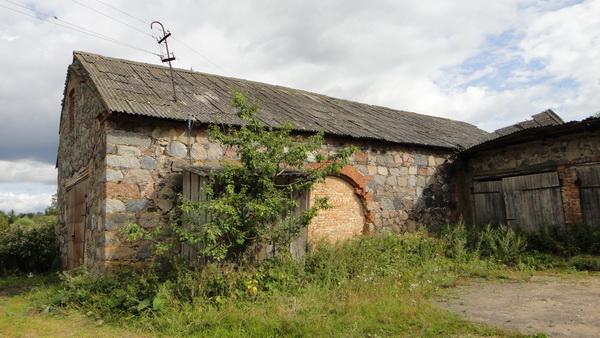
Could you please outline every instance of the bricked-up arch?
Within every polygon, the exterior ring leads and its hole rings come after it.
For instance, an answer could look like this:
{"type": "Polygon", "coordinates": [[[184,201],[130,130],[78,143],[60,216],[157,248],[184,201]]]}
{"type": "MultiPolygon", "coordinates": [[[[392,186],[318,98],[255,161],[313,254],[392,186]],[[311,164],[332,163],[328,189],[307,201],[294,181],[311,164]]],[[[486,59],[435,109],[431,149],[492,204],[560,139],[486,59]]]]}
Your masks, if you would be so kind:
{"type": "Polygon", "coordinates": [[[327,197],[332,208],[328,209],[320,210],[319,214],[312,220],[308,227],[308,241],[313,243],[322,240],[333,242],[340,240],[348,239],[365,232],[366,227],[366,223],[370,221],[370,214],[366,208],[367,205],[366,200],[369,196],[366,191],[366,187],[369,177],[363,175],[351,166],[349,165],[344,167],[338,176],[328,176],[324,182],[316,184],[311,193],[310,200],[311,206],[318,197],[327,197]]]}

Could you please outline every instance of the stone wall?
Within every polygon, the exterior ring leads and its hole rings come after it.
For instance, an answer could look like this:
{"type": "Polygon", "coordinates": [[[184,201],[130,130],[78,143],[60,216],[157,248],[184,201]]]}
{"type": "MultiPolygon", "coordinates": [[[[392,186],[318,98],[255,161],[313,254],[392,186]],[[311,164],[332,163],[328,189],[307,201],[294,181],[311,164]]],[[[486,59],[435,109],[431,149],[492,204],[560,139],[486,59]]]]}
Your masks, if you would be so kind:
{"type": "MultiPolygon", "coordinates": [[[[106,158],[106,198],[104,202],[106,214],[104,229],[106,241],[105,256],[106,264],[126,260],[142,260],[150,256],[147,246],[133,247],[119,241],[118,230],[128,223],[134,222],[146,227],[151,227],[161,222],[172,208],[176,196],[181,190],[181,164],[190,164],[188,157],[188,143],[192,165],[214,166],[225,160],[236,160],[235,152],[209,140],[206,126],[195,126],[189,138],[185,123],[115,114],[107,121],[106,130],[107,153],[106,158]]],[[[364,141],[352,141],[360,150],[352,156],[350,168],[345,168],[343,177],[356,188],[354,193],[359,197],[364,208],[365,228],[369,231],[399,231],[415,229],[417,222],[433,223],[444,222],[451,216],[449,187],[444,169],[449,153],[430,149],[364,141]]],[[[329,155],[341,147],[350,144],[348,139],[328,138],[321,151],[329,155]]]]}
{"type": "Polygon", "coordinates": [[[466,221],[472,223],[474,219],[472,207],[473,203],[471,190],[474,178],[501,177],[522,175],[548,171],[556,171],[561,185],[561,193],[566,224],[571,224],[581,222],[582,218],[579,189],[576,170],[578,166],[600,163],[600,133],[588,130],[554,135],[542,135],[535,139],[507,145],[501,145],[472,154],[456,163],[460,174],[457,180],[462,187],[458,196],[459,204],[458,208],[466,221]]]}
{"type": "Polygon", "coordinates": [[[91,265],[103,259],[104,234],[102,230],[103,223],[104,171],[105,136],[103,126],[103,118],[104,108],[91,84],[80,75],[80,68],[75,64],[69,67],[69,74],[65,92],[65,100],[61,114],[60,129],[60,138],[57,158],[58,180],[57,202],[58,206],[58,233],[63,267],[66,267],[68,242],[71,238],[67,224],[67,191],[72,184],[87,177],[88,185],[85,210],[87,215],[85,219],[85,231],[84,264],[91,265]],[[73,89],[73,113],[74,120],[72,124],[68,113],[69,101],[69,94],[73,89]]]}

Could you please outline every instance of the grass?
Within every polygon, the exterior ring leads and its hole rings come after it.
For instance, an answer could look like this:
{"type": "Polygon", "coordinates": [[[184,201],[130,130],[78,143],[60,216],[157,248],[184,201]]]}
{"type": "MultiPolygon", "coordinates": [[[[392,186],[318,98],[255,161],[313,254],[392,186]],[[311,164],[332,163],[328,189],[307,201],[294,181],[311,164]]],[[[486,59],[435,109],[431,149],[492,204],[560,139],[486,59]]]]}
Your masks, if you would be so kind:
{"type": "Polygon", "coordinates": [[[0,337],[135,337],[140,337],[144,336],[124,329],[102,324],[79,313],[71,311],[67,311],[59,315],[47,313],[38,310],[32,306],[33,295],[39,292],[44,292],[56,286],[58,279],[55,273],[32,276],[9,276],[0,278],[0,337]],[[28,291],[33,287],[34,291],[28,291]]]}
{"type": "MultiPolygon", "coordinates": [[[[169,277],[161,277],[150,271],[100,277],[86,272],[64,276],[61,282],[51,275],[30,278],[22,276],[0,279],[0,290],[32,290],[25,294],[0,297],[0,332],[13,336],[126,336],[144,335],[208,337],[294,337],[305,336],[328,337],[381,337],[498,336],[519,337],[517,333],[470,322],[432,304],[432,298],[441,296],[457,284],[470,279],[525,279],[535,273],[535,264],[553,267],[558,274],[565,270],[571,275],[576,269],[561,270],[566,266],[562,263],[554,267],[551,257],[520,257],[512,268],[505,265],[500,258],[485,257],[460,247],[465,241],[436,239],[422,233],[397,235],[365,236],[333,246],[319,246],[301,262],[285,259],[269,261],[257,267],[237,267],[233,269],[215,266],[198,271],[183,270],[169,277]]],[[[581,264],[588,266],[591,258],[586,258],[581,264]]],[[[508,261],[516,261],[512,255],[508,261]]]]}
{"type": "MultiPolygon", "coordinates": [[[[137,337],[153,335],[168,336],[213,337],[273,337],[277,336],[352,337],[367,337],[412,336],[431,337],[463,335],[484,336],[520,336],[515,333],[468,322],[456,315],[436,307],[429,301],[429,297],[419,292],[411,292],[396,284],[394,280],[382,279],[372,283],[353,283],[340,288],[329,290],[318,287],[309,287],[298,295],[278,294],[256,301],[237,301],[229,300],[217,306],[207,306],[203,304],[182,304],[177,311],[172,310],[154,316],[133,320],[124,319],[116,326],[99,323],[99,317],[92,313],[85,315],[71,309],[57,313],[45,313],[32,308],[32,302],[36,302],[40,293],[45,293],[58,285],[45,283],[25,294],[0,297],[0,336],[15,337],[63,337],[67,336],[88,337],[137,337]]],[[[10,277],[9,285],[19,280],[29,282],[26,277],[10,277]]],[[[56,280],[51,276],[42,279],[56,280]]]]}

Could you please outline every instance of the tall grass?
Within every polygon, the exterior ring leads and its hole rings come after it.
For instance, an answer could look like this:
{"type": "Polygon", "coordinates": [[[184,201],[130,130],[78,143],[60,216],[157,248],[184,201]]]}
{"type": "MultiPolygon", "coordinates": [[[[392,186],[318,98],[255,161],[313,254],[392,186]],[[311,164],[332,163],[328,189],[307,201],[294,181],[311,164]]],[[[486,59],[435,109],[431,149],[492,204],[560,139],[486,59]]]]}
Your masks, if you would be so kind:
{"type": "Polygon", "coordinates": [[[111,276],[99,276],[83,271],[72,274],[64,274],[62,285],[40,298],[40,302],[50,309],[75,309],[94,317],[168,335],[235,336],[375,336],[406,335],[431,336],[468,333],[482,335],[499,333],[495,330],[468,323],[430,305],[426,298],[466,276],[498,276],[510,273],[498,261],[481,259],[477,255],[466,250],[460,260],[448,254],[450,246],[456,249],[461,245],[432,237],[425,233],[411,233],[360,237],[334,245],[323,243],[299,262],[286,256],[279,256],[256,266],[209,265],[197,271],[181,267],[165,275],[154,270],[121,272],[111,276]]]}

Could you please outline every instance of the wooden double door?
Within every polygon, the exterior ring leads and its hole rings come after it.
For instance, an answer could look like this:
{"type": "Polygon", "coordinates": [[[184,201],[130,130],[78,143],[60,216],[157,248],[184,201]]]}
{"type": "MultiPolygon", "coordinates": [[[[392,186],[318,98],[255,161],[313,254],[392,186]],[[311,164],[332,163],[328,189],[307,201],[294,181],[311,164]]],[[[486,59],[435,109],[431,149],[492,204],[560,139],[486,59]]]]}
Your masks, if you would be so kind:
{"type": "Polygon", "coordinates": [[[475,181],[473,187],[475,223],[479,225],[491,224],[493,225],[504,224],[527,231],[533,231],[541,226],[550,225],[564,225],[563,206],[560,189],[560,183],[556,172],[541,173],[526,175],[507,177],[501,179],[484,181],[475,181]]]}

